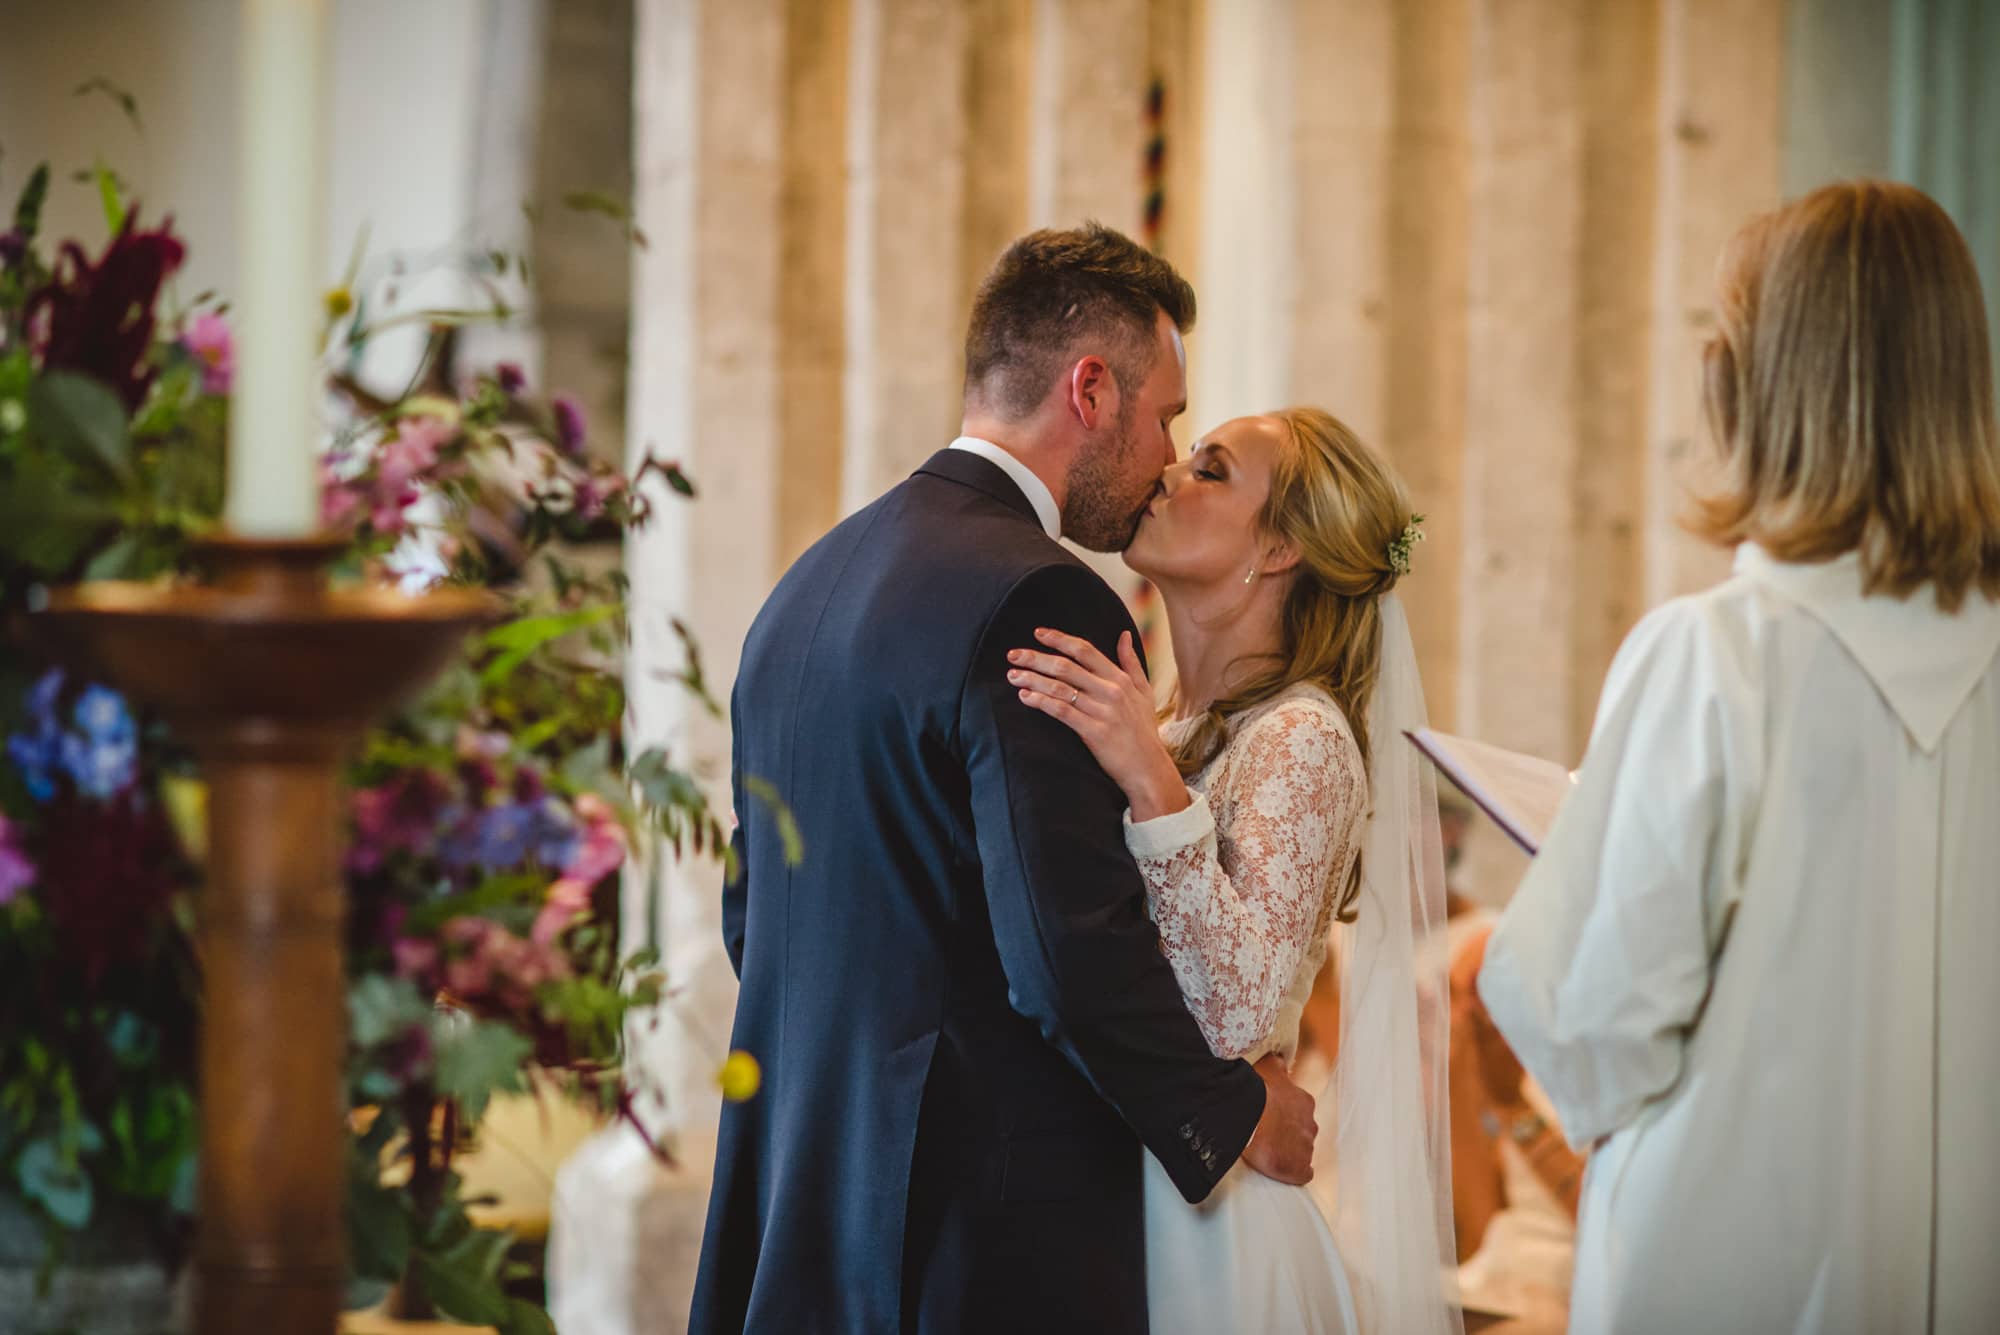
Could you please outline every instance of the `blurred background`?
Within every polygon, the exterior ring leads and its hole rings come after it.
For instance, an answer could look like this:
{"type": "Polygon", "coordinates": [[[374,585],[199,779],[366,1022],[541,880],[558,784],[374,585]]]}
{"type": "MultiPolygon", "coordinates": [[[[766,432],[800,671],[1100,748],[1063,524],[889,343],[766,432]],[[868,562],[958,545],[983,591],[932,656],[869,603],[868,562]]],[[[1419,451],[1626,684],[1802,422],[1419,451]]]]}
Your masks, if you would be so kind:
{"type": "MultiPolygon", "coordinates": [[[[584,403],[595,450],[678,457],[702,492],[633,541],[632,731],[719,764],[727,739],[660,680],[683,662],[670,618],[689,622],[723,685],[757,604],[793,556],[956,435],[963,324],[977,280],[1007,241],[1028,228],[1098,218],[1146,240],[1183,268],[1199,290],[1187,439],[1226,417],[1297,401],[1322,404],[1388,452],[1409,480],[1428,533],[1406,591],[1436,726],[1575,764],[1613,651],[1645,609],[1720,577],[1728,558],[1682,534],[1675,519],[1708,451],[1697,397],[1716,253],[1747,216],[1832,178],[1873,174],[1917,184],[1951,211],[1977,254],[1991,308],[2000,275],[2000,3],[1973,0],[336,0],[332,24],[327,278],[380,305],[506,305],[510,319],[463,333],[450,371],[508,358],[584,403]]],[[[238,21],[232,0],[0,0],[0,192],[10,197],[38,159],[57,167],[46,229],[94,240],[104,231],[92,171],[108,167],[150,218],[171,210],[191,247],[181,285],[228,292],[234,273],[238,21]]],[[[714,1118],[713,1058],[734,994],[717,936],[714,868],[684,864],[627,887],[627,925],[660,934],[683,1005],[644,1042],[672,1092],[661,1117],[696,1145],[714,1118]]],[[[599,1144],[596,1182],[648,1221],[595,1248],[609,1266],[686,1247],[700,1204],[655,1208],[659,1181],[615,1183],[627,1149],[599,1144]]],[[[1474,824],[1454,887],[1472,903],[1503,903],[1523,864],[1491,831],[1474,824]]],[[[408,375],[423,332],[373,348],[362,374],[386,385],[408,375]]],[[[1104,561],[1145,626],[1156,620],[1146,589],[1104,561]]]]}

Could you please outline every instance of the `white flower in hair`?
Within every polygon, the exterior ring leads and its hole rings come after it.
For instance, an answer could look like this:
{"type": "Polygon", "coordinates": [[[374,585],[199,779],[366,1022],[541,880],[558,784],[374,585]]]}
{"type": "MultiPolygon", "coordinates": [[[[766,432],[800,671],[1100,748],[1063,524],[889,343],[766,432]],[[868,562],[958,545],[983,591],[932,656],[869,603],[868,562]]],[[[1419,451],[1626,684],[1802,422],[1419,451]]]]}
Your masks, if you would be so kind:
{"type": "Polygon", "coordinates": [[[1427,537],[1420,526],[1426,516],[1414,513],[1400,535],[1390,543],[1387,553],[1388,562],[1391,569],[1399,577],[1410,573],[1412,566],[1412,554],[1414,545],[1427,537]]]}

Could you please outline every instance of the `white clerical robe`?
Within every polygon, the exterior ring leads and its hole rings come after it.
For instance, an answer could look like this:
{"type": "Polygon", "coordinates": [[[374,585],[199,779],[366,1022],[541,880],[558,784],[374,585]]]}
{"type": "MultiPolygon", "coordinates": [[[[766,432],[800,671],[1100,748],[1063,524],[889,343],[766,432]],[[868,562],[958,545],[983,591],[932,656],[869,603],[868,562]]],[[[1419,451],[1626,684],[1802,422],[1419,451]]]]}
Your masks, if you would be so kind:
{"type": "Polygon", "coordinates": [[[1591,1158],[1580,1215],[1572,1332],[1951,1332],[2000,1330],[2000,604],[1973,593],[1955,616],[1939,612],[1928,588],[1907,600],[1861,596],[1857,559],[1790,566],[1746,545],[1727,584],[1662,606],[1633,631],[1612,667],[1580,780],[1490,942],[1478,988],[1499,1028],[1550,1097],[1573,1144],[1606,1141],[1591,1158]]]}

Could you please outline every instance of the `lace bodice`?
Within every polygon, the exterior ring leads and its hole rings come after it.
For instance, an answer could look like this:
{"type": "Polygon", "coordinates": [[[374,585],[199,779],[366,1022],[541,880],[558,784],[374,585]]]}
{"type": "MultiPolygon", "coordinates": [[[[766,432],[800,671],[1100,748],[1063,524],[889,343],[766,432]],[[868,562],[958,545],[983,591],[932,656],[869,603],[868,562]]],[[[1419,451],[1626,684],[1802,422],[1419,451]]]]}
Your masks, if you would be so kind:
{"type": "Polygon", "coordinates": [[[1182,811],[1136,824],[1126,814],[1125,837],[1147,884],[1148,906],[1189,1008],[1216,1055],[1254,1060],[1274,1051],[1289,1058],[1296,1050],[1302,1009],[1326,955],[1333,906],[1357,855],[1368,803],[1366,773],[1349,724],[1333,699],[1315,687],[1298,685],[1235,719],[1222,751],[1188,783],[1192,804],[1182,811]]]}

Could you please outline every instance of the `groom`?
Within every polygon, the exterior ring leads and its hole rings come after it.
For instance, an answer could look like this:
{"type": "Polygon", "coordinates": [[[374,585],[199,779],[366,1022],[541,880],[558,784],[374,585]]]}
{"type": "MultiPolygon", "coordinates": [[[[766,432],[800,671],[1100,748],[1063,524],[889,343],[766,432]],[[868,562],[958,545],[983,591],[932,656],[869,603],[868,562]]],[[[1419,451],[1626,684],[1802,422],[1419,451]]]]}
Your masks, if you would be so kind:
{"type": "Polygon", "coordinates": [[[1141,1147],[1193,1203],[1205,1198],[1239,1157],[1282,1181],[1310,1176],[1312,1100],[1276,1073],[1213,1057],[1190,1016],[1146,914],[1143,883],[1121,840],[1122,797],[1070,730],[1020,703],[1006,680],[1006,653],[1048,625],[1086,636],[1108,655],[1131,622],[1115,594],[1055,538],[1107,552],[1124,547],[1174,450],[1169,427],[1186,403],[1183,332],[1194,320],[1194,292],[1172,267],[1114,230],[1096,226],[1024,236],[1003,255],[979,292],[967,334],[963,434],[907,480],[833,530],[790,569],[761,611],[745,643],[732,709],[739,879],[724,892],[725,945],[742,982],[732,1042],[762,1062],[763,1091],[725,1109],[691,1322],[694,1332],[1146,1331],[1141,1147]],[[788,867],[775,814],[744,789],[760,777],[788,803],[804,839],[804,863],[788,867]]]}

